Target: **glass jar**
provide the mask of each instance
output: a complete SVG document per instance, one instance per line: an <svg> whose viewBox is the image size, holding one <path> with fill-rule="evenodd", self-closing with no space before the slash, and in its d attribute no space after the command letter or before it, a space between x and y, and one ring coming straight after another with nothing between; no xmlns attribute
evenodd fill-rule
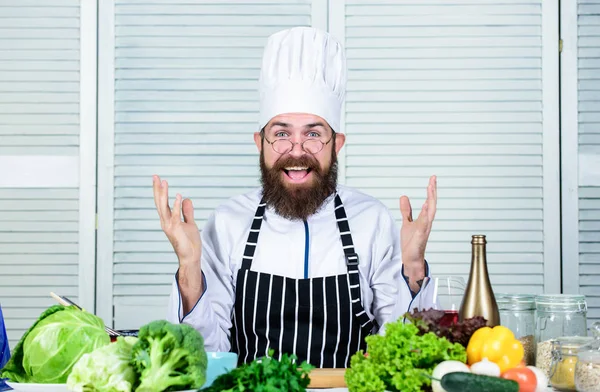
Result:
<svg viewBox="0 0 600 392"><path fill-rule="evenodd" d="M578 360L575 369L575 387L578 392L600 392L600 338L597 338L590 348L590 350L581 351L578 355Z"/></svg>
<svg viewBox="0 0 600 392"><path fill-rule="evenodd" d="M558 294L556 295L539 295L535 297L536 307L535 329L536 359L536 366L544 371L549 377L550 366L552 355L552 346L555 339L565 336L587 336L587 307L584 295L574 295Z"/></svg>
<svg viewBox="0 0 600 392"><path fill-rule="evenodd" d="M550 385L557 390L562 391L577 391L575 383L575 378L576 366L578 362L578 356L582 348L594 341L593 337L573 336L561 337L552 341L550 368L548 376Z"/></svg>
<svg viewBox="0 0 600 392"><path fill-rule="evenodd" d="M535 296L526 294L498 294L497 301L502 325L510 329L521 342L524 348L524 358L527 365L535 365L535 311L536 307L535 302Z"/></svg>

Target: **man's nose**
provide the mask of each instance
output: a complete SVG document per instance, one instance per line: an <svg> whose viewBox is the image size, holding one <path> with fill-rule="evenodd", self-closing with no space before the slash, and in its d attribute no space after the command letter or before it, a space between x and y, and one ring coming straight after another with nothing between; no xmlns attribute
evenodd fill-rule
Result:
<svg viewBox="0 0 600 392"><path fill-rule="evenodd" d="M296 137L292 139L293 144L292 146L292 150L288 153L291 155L297 157L304 155L304 151L302 145L303 141L300 137Z"/></svg>

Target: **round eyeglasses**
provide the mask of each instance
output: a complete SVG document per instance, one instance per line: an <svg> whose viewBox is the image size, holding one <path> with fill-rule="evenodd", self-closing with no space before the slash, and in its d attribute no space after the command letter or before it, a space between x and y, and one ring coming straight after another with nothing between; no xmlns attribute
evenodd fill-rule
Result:
<svg viewBox="0 0 600 392"><path fill-rule="evenodd" d="M279 154L284 154L289 153L293 149L295 145L300 144L303 150L308 153L313 154L317 154L323 149L325 145L329 144L335 135L335 132L333 132L332 137L326 142L321 141L320 139L312 138L307 139L301 143L293 142L288 139L278 139L272 142L268 140L264 134L263 135L265 141L270 144L275 152Z"/></svg>

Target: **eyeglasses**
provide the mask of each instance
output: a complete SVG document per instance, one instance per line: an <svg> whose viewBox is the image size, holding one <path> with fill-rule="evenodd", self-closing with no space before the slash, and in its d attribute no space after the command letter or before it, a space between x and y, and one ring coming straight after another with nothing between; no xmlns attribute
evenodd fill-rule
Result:
<svg viewBox="0 0 600 392"><path fill-rule="evenodd" d="M295 145L300 144L303 150L308 153L312 154L316 154L320 152L324 147L326 145L330 143L335 135L334 131L331 138L326 142L321 141L320 139L314 138L310 138L300 143L297 142L295 143L288 139L278 139L272 142L268 140L263 132L263 136L264 140L271 145L274 151L279 154L285 154L289 152L293 149Z"/></svg>

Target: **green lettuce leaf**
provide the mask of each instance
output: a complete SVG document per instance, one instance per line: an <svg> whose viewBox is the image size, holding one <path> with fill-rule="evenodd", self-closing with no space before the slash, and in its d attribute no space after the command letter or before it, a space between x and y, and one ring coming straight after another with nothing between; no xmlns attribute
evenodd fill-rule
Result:
<svg viewBox="0 0 600 392"><path fill-rule="evenodd" d="M132 347L138 339L135 337L125 337L119 336L115 343L105 346L99 348L90 353L84 354L75 365L67 380L68 389L75 392L131 392L136 381L136 374L133 367L130 363L132 354Z"/></svg>

